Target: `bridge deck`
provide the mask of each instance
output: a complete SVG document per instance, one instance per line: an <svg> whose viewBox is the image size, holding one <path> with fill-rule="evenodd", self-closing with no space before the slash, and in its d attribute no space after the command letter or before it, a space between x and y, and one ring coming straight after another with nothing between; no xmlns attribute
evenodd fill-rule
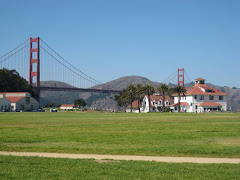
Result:
<svg viewBox="0 0 240 180"><path fill-rule="evenodd" d="M39 90L42 91L70 91L85 92L91 92L106 93L120 93L123 91L117 90L109 90L101 89L85 88L70 88L54 87L39 87ZM37 88L35 87L34 87L35 89Z"/></svg>

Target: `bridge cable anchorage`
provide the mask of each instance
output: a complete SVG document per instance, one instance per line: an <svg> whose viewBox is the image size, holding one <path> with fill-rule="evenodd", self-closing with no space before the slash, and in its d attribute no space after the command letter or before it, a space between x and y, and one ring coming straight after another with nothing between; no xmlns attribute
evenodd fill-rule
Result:
<svg viewBox="0 0 240 180"><path fill-rule="evenodd" d="M51 50L64 61L73 68L81 73L87 77L91 79L91 81L87 80L90 82L96 85L101 84L101 86L109 88L111 88L115 89L115 88L108 85L102 85L105 84L89 76L80 70L75 67L66 60L60 55L49 46L44 40L40 39L40 41L41 41ZM79 76L85 79L86 81L87 79L81 76ZM43 48L42 45L41 47ZM46 51L45 48L44 50ZM62 62L61 64L63 65ZM71 71L73 72L72 69ZM93 82L94 81L96 82Z"/></svg>
<svg viewBox="0 0 240 180"><path fill-rule="evenodd" d="M17 49L24 44L30 40L28 39L22 43L18 46L9 52L2 56L0 58L1 59L6 56L12 52Z"/></svg>
<svg viewBox="0 0 240 180"><path fill-rule="evenodd" d="M28 46L30 44L28 44L26 45L14 53L10 55L4 59L0 61L0 63L1 63L11 57L16 54L20 51ZM8 54L9 54L9 53L8 52ZM4 56L5 56L5 55L4 54Z"/></svg>

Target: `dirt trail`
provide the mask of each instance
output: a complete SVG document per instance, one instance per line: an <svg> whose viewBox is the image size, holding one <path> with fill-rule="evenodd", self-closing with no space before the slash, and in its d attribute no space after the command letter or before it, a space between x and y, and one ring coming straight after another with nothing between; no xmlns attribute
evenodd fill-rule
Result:
<svg viewBox="0 0 240 180"><path fill-rule="evenodd" d="M0 155L24 156L35 156L40 157L61 158L82 159L92 159L101 160L105 159L120 160L126 160L147 161L165 162L172 163L208 163L206 164L212 163L217 164L221 163L236 164L240 164L240 158L213 158L193 157L174 157L154 156L144 156L124 155L109 155L89 154L76 154L56 153L51 153L31 152L12 152L0 151Z"/></svg>

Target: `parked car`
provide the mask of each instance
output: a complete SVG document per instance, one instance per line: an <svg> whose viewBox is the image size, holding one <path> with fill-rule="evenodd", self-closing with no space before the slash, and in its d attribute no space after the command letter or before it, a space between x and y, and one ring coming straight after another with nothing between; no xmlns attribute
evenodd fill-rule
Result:
<svg viewBox="0 0 240 180"><path fill-rule="evenodd" d="M20 110L16 109L15 112L20 112Z"/></svg>
<svg viewBox="0 0 240 180"><path fill-rule="evenodd" d="M1 111L3 112L9 112L9 110L7 109L3 110Z"/></svg>
<svg viewBox="0 0 240 180"><path fill-rule="evenodd" d="M45 110L40 108L38 111L41 112L47 112Z"/></svg>
<svg viewBox="0 0 240 180"><path fill-rule="evenodd" d="M58 112L58 110L56 109L50 109L50 112Z"/></svg>

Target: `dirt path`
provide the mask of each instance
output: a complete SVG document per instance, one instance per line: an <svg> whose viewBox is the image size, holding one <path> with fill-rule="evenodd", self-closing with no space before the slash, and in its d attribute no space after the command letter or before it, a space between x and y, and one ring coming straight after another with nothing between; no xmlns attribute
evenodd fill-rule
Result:
<svg viewBox="0 0 240 180"><path fill-rule="evenodd" d="M101 160L105 159L120 160L127 160L148 161L164 162L173 163L218 163L216 164L223 163L234 164L238 164L240 163L240 159L238 158L233 159L229 158L216 158L186 157L174 157L154 156L143 156L123 155L108 155L88 154L76 154L56 153L50 153L30 152L10 152L0 151L0 155L24 156L35 156L40 157L61 158L82 159L92 159Z"/></svg>

